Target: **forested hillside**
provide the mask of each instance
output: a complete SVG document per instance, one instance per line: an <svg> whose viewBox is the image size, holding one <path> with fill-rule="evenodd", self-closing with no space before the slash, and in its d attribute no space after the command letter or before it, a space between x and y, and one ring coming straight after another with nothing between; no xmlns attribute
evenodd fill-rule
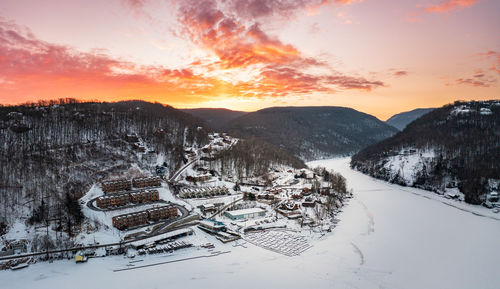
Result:
<svg viewBox="0 0 500 289"><path fill-rule="evenodd" d="M154 174L156 166L165 166L167 177L185 162L185 148L200 148L209 143L207 127L202 120L168 106L140 101L132 101L112 103L82 102L72 99L61 100L0 107L0 198L0 217L1 229L18 220L25 221L32 225L43 224L48 220L61 220L60 229L71 235L72 226L79 223L83 218L78 200L95 183L107 178L130 177ZM242 139L229 149L216 153L208 163L223 174L235 174L239 177L253 177L267 173L271 166L305 167L304 163L286 152L260 140L252 139Z"/></svg>
<svg viewBox="0 0 500 289"><path fill-rule="evenodd" d="M397 132L397 130L372 116L350 108L338 107L275 107L261 110L247 114L234 120L228 124L227 129L232 135L244 137L254 137L272 144L304 160L310 160L330 156L351 154L367 146L390 136Z"/></svg>
<svg viewBox="0 0 500 289"><path fill-rule="evenodd" d="M222 174L230 174L235 176L238 180L244 178L260 176L268 173L270 168L276 166L287 166L295 168L302 168L306 167L304 162L286 152L258 139L253 138L241 140L229 149L221 152L213 157L213 161L209 162L210 168L218 170Z"/></svg>
<svg viewBox="0 0 500 289"><path fill-rule="evenodd" d="M390 138L368 147L352 157L351 166L372 176L400 184L414 186L441 192L448 188L457 187L465 196L465 201L476 205L483 201L487 192L496 188L500 178L500 100L483 102L457 102L432 111L411 123L401 132Z"/></svg>
<svg viewBox="0 0 500 289"><path fill-rule="evenodd" d="M215 130L220 130L224 128L229 122L238 117L242 116L246 114L246 112L219 108L199 108L195 109L181 109L181 111L185 112L194 116L202 120L211 128Z"/></svg>
<svg viewBox="0 0 500 289"><path fill-rule="evenodd" d="M113 103L81 103L72 99L61 100L16 106L0 107L0 171L0 218L3 223L11 223L14 219L22 218L32 223L39 223L52 218L64 219L68 225L80 221L77 198L86 192L95 181L125 173L133 175L150 173L157 164L166 165L168 174L183 162L183 145L204 145L207 141L207 133L201 126L202 122L184 113L167 106L139 101L133 101Z"/></svg>

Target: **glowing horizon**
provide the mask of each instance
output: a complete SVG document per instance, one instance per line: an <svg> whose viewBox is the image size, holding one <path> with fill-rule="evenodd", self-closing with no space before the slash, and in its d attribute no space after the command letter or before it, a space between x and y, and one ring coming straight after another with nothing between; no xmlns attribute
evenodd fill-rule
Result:
<svg viewBox="0 0 500 289"><path fill-rule="evenodd" d="M72 1L52 0L48 1L21 0L0 2L0 104L16 104L39 100L70 97L85 100L113 101L137 99L160 102L178 108L210 107L246 111L252 111L273 106L346 106L374 115L383 120L397 113L421 107L438 107L456 100L483 100L500 98L500 37L497 32L500 22L496 14L500 9L500 2L490 0L424 0L420 1L314 0L265 1L261 0L182 0L115 0L108 2L76 0Z"/></svg>

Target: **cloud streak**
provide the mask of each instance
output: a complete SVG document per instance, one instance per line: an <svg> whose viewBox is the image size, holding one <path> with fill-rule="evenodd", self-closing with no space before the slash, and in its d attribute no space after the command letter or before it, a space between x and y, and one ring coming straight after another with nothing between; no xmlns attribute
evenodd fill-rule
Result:
<svg viewBox="0 0 500 289"><path fill-rule="evenodd" d="M490 67L489 68L490 71L493 71L500 75L500 53L492 50L490 50L486 52L478 53L477 56L482 60L490 61L493 60L493 61Z"/></svg>
<svg viewBox="0 0 500 289"><path fill-rule="evenodd" d="M480 80L479 81L475 75L475 77L474 79L470 78L460 78L456 80L456 83L459 84L463 84L472 86L477 87L490 87L490 85L488 82Z"/></svg>
<svg viewBox="0 0 500 289"><path fill-rule="evenodd" d="M466 8L468 8L479 2L481 0L449 0L445 1L442 1L441 3L433 5L428 6L422 9L421 12L428 13L440 13L440 14L449 12L455 10Z"/></svg>
<svg viewBox="0 0 500 289"><path fill-rule="evenodd" d="M399 77L406 76L410 73L408 71L404 71L402 70L400 71L395 71L393 74L393 75Z"/></svg>
<svg viewBox="0 0 500 289"><path fill-rule="evenodd" d="M482 0L446 0L440 2L436 4L426 6L423 8L421 8L417 11L412 12L408 14L406 18L410 22L418 22L420 19L417 17L421 14L442 14L449 13L453 11L460 10L465 8L469 8Z"/></svg>
<svg viewBox="0 0 500 289"><path fill-rule="evenodd" d="M317 9L322 6L337 4L350 4L356 1L352 0L290 0L286 1L280 0L273 1L259 0L228 0L227 3L227 8L236 13L239 17L247 20L250 19L275 16L279 15L279 16L288 18L296 15L300 11L309 11L312 9Z"/></svg>

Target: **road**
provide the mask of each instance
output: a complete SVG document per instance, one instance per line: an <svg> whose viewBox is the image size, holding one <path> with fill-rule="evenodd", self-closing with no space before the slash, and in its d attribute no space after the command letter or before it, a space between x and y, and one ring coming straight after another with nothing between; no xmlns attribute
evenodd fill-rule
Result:
<svg viewBox="0 0 500 289"><path fill-rule="evenodd" d="M175 182L176 178L186 169L192 164L200 159L201 158L197 156L196 158L190 161L182 167L175 173L174 174L168 181L171 182Z"/></svg>
<svg viewBox="0 0 500 289"><path fill-rule="evenodd" d="M201 157L197 154L195 158L179 169L168 181L171 182L175 182L176 178L186 169L192 164L197 161L200 160ZM229 146L228 149L230 149L233 145L237 144L238 140L237 139L233 139L233 140Z"/></svg>
<svg viewBox="0 0 500 289"><path fill-rule="evenodd" d="M184 226L185 221L192 221L198 218L194 215L190 216L188 210L184 207L180 205L171 203L178 208L180 212L180 216L170 220L158 222L159 223L163 222L164 224L160 226L153 231L148 233L144 236L121 242L86 246L81 246L64 249L56 250L52 250L40 252L36 252L27 254L13 255L8 256L0 257L0 261L22 258L29 257L39 256L48 254L52 254L66 252L76 251L88 249L94 249L113 246L118 246L123 245L128 243L153 237L176 229ZM93 205L89 205L93 200L87 202L87 206L92 209L97 209ZM150 226L154 224L149 224L145 226Z"/></svg>
<svg viewBox="0 0 500 289"><path fill-rule="evenodd" d="M172 219L169 223L165 222L165 225L158 228L154 231L145 236L136 238L130 240L119 242L103 244L96 245L82 246L56 250L52 250L40 252L36 252L27 254L23 254L0 257L0 261L22 258L38 256L42 255L59 253L76 251L88 249L94 249L106 247L117 246L122 246L129 243L136 241L150 238L176 229L179 227L184 227L183 219L190 219L187 221L192 221L196 216L190 216L188 211L184 207L176 205L181 210L182 218ZM170 225L176 225L171 228L165 228Z"/></svg>
<svg viewBox="0 0 500 289"><path fill-rule="evenodd" d="M56 250L50 250L47 252L38 252L26 254L9 256L4 257L0 257L0 261L14 259L37 256L48 254L50 254L88 249L93 249L111 246L123 245L135 241L150 238L163 233L176 229L178 223L178 226L184 226L184 219L190 219L187 221L191 221L198 218L194 215L190 216L189 212L186 208L182 206L177 204L173 204L180 210L181 216L166 222L144 237L134 238L134 239L116 243L112 243L88 246L83 246L64 249ZM169 180L169 182L174 182L179 175L188 168L192 164L200 159L197 155L195 158L187 163L176 172L174 174ZM95 210L104 211L97 208L93 204L96 198L95 198L86 203L90 209ZM119 208L120 209L124 208L133 207L137 205L128 206ZM127 191L125 193L134 192L132 191Z"/></svg>
<svg viewBox="0 0 500 289"><path fill-rule="evenodd" d="M230 203L224 206L215 213L209 217L210 219L221 213L231 206L244 199L243 198L242 196L241 198L237 199Z"/></svg>

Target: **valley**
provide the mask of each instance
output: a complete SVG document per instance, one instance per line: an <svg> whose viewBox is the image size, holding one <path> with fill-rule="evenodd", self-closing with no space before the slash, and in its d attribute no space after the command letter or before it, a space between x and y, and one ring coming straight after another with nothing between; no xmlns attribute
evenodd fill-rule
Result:
<svg viewBox="0 0 500 289"><path fill-rule="evenodd" d="M491 252L500 239L500 221L475 215L446 205L431 198L434 193L412 188L405 188L372 178L350 169L348 158L309 162L311 167L320 165L339 172L346 177L348 186L353 189L354 196L342 210L338 217L340 221L333 231L310 241L311 247L298 256L290 257L264 249L244 240L224 244L196 229L194 235L183 238L186 242L214 243L215 249L196 247L184 249L167 254L137 256L134 260L118 256L91 259L85 264L76 264L71 260L55 261L51 264L39 263L17 272L0 271L0 277L7 288L39 288L68 287L75 282L84 282L88 284L111 285L122 288L135 288L139 279L142 287L151 288L162 286L192 288L227 288L239 284L241 288L285 286L291 288L310 286L318 288L435 288L497 288L496 272L497 256ZM143 266L135 270L119 271L114 270ZM87 281L89 276L93 276L91 281Z"/></svg>
<svg viewBox="0 0 500 289"><path fill-rule="evenodd" d="M108 1L60 0L0 0L0 289L107 288L256 289L500 289L500 44L498 36L500 1L475 0L375 1L353 0L119 0Z"/></svg>

